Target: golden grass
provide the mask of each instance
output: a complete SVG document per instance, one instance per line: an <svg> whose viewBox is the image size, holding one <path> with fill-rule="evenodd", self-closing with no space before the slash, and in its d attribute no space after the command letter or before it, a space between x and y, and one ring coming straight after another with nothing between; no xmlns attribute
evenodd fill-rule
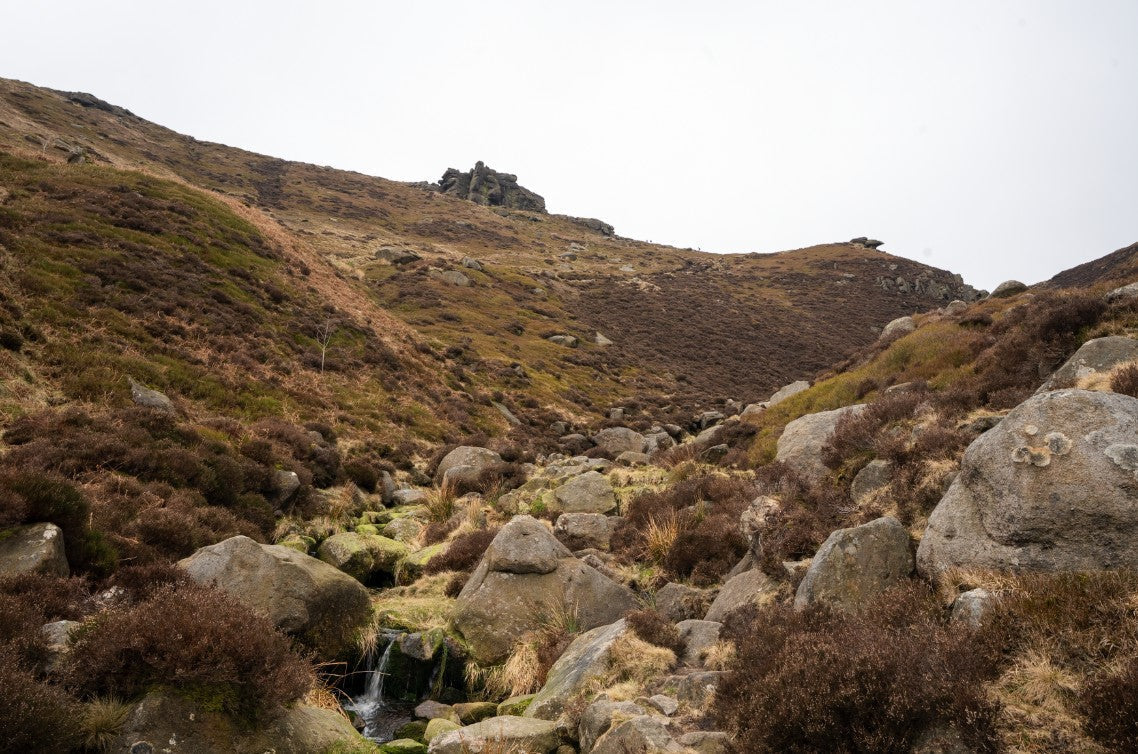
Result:
<svg viewBox="0 0 1138 754"><path fill-rule="evenodd" d="M456 510L457 488L451 480L445 479L436 487L427 492L425 503L430 521L443 522L449 520Z"/></svg>
<svg viewBox="0 0 1138 754"><path fill-rule="evenodd" d="M679 521L674 512L668 512L670 514L658 520L654 518L650 520L644 532L645 550L648 559L657 564L661 563L671 549L679 535L680 531Z"/></svg>
<svg viewBox="0 0 1138 754"><path fill-rule="evenodd" d="M116 741L132 709L132 705L125 703L114 697L97 697L83 706L78 725L82 735L83 745L86 750L101 752L107 752Z"/></svg>

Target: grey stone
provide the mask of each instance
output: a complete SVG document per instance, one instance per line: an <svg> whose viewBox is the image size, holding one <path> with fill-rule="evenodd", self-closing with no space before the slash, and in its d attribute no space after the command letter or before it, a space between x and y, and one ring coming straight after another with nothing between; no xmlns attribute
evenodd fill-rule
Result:
<svg viewBox="0 0 1138 754"><path fill-rule="evenodd" d="M442 735L431 741L428 751L432 754L490 754L494 752L525 752L529 754L553 754L563 742L562 730L556 722L516 716L496 716Z"/></svg>
<svg viewBox="0 0 1138 754"><path fill-rule="evenodd" d="M470 257L464 257L460 263L462 267L481 272L483 268L482 264L476 260Z"/></svg>
<svg viewBox="0 0 1138 754"><path fill-rule="evenodd" d="M500 530L487 549L484 557L490 571L517 574L546 574L555 571L562 558L572 557L571 552L557 540L543 523L528 515L520 515L515 517Z"/></svg>
<svg viewBox="0 0 1138 754"><path fill-rule="evenodd" d="M699 456L700 460L706 463L713 464L718 462L726 456L730 449L728 445L724 444L717 444L702 450Z"/></svg>
<svg viewBox="0 0 1138 754"><path fill-rule="evenodd" d="M497 453L485 448L470 446L461 446L449 452L439 464L436 473L436 481L442 482L450 470L457 467L468 467L475 476L484 470L501 463L503 458Z"/></svg>
<svg viewBox="0 0 1138 754"><path fill-rule="evenodd" d="M406 544L387 537L373 534L362 534L355 532L341 532L327 538L318 546L317 555L319 559L365 583L374 580L382 574L393 574L398 561L409 554L409 549Z"/></svg>
<svg viewBox="0 0 1138 754"><path fill-rule="evenodd" d="M595 332L594 341L596 345L602 347L606 347L610 346L614 344L614 342L599 332Z"/></svg>
<svg viewBox="0 0 1138 754"><path fill-rule="evenodd" d="M994 604L994 596L988 591L982 588L978 588L961 593L953 603L951 613L952 620L964 622L974 628L979 627L982 623Z"/></svg>
<svg viewBox="0 0 1138 754"><path fill-rule="evenodd" d="M540 626L552 612L574 614L579 625L585 630L612 623L637 606L637 599L630 589L606 577L596 569L571 556L559 558L555 570L547 573L515 573L491 570L490 560L499 556L489 551L471 576L458 597L452 621L455 628L469 644L474 660L484 665L500 663L506 659L516 642L523 634ZM548 533L555 546L567 554L567 550Z"/></svg>
<svg viewBox="0 0 1138 754"><path fill-rule="evenodd" d="M601 452L610 457L615 457L626 451L642 453L646 450L646 440L642 434L626 427L610 427L598 431L592 438L595 445Z"/></svg>
<svg viewBox="0 0 1138 754"><path fill-rule="evenodd" d="M777 591L777 586L759 570L748 570L729 579L723 586L708 610L704 620L722 623L732 612L749 604L760 604L771 598Z"/></svg>
<svg viewBox="0 0 1138 754"><path fill-rule="evenodd" d="M657 591L655 597L655 606L658 612L669 620L675 623L701 617L706 613L713 596L710 590L698 588L670 581Z"/></svg>
<svg viewBox="0 0 1138 754"><path fill-rule="evenodd" d="M617 722L598 740L592 750L594 754L684 754L684 748L674 741L667 729L667 720L654 715L641 715L630 719Z"/></svg>
<svg viewBox="0 0 1138 754"><path fill-rule="evenodd" d="M45 522L16 527L10 530L4 538L0 539L0 576L34 573L63 576L69 576L69 566L66 556L62 530L54 524Z"/></svg>
<svg viewBox="0 0 1138 754"><path fill-rule="evenodd" d="M892 482L893 470L892 464L888 461L875 459L862 468L855 477L850 487L850 494L854 504L860 504L870 497L873 493L888 486Z"/></svg>
<svg viewBox="0 0 1138 754"><path fill-rule="evenodd" d="M609 668L612 647L619 638L630 630L622 618L612 624L596 627L578 636L549 670L545 684L535 697L525 712L525 716L551 720L558 719L564 710L566 703L579 691L585 688L591 681L604 677Z"/></svg>
<svg viewBox="0 0 1138 754"><path fill-rule="evenodd" d="M472 282L468 276L457 270L446 270L442 271L436 270L431 270L429 274L432 278L436 279L448 284L460 287L469 287Z"/></svg>
<svg viewBox="0 0 1138 754"><path fill-rule="evenodd" d="M396 247L386 246L375 251L374 256L375 260L384 261L398 266L420 261L422 257L418 254L410 250Z"/></svg>
<svg viewBox="0 0 1138 754"><path fill-rule="evenodd" d="M914 562L908 531L893 517L882 517L863 525L834 531L819 549L798 588L794 606L800 609L819 603L843 611L855 611L885 590L907 578L913 572Z"/></svg>
<svg viewBox="0 0 1138 754"><path fill-rule="evenodd" d="M355 631L367 621L370 615L370 602L367 591L358 581L322 561L286 547L259 544L245 536L237 536L199 550L177 564L196 582L220 588L265 614L281 631L303 637L325 656L334 656L352 641Z"/></svg>
<svg viewBox="0 0 1138 754"><path fill-rule="evenodd" d="M881 340L895 339L916 330L916 324L912 316L903 316L890 321L883 329L880 336Z"/></svg>
<svg viewBox="0 0 1138 754"><path fill-rule="evenodd" d="M681 745L698 754L730 754L732 750L730 737L726 733L718 731L693 731L680 736L676 741Z"/></svg>
<svg viewBox="0 0 1138 754"><path fill-rule="evenodd" d="M559 539L565 543L571 550L579 550L590 548L607 551L609 549L612 535L622 518L595 513L568 512L560 514L555 523L555 530Z"/></svg>
<svg viewBox="0 0 1138 754"><path fill-rule="evenodd" d="M710 703L720 682L728 674L723 671L701 671L681 677L677 692L677 698L683 703L694 709L703 709Z"/></svg>
<svg viewBox="0 0 1138 754"><path fill-rule="evenodd" d="M769 408L810 388L810 383L804 380L800 380L788 384L779 389L764 402L764 407Z"/></svg>
<svg viewBox="0 0 1138 754"><path fill-rule="evenodd" d="M1105 297L1108 303L1125 303L1138 299L1138 281L1115 289L1109 292Z"/></svg>
<svg viewBox="0 0 1138 754"><path fill-rule="evenodd" d="M833 410L805 415L787 424L777 443L776 460L784 462L800 475L809 481L819 482L828 476L829 471L821 459L821 451L832 435L839 421L847 415L856 415L867 408L863 403Z"/></svg>
<svg viewBox="0 0 1138 754"><path fill-rule="evenodd" d="M172 413L174 410L173 402L162 392L145 387L133 379L128 377L133 402L138 405Z"/></svg>
<svg viewBox="0 0 1138 754"><path fill-rule="evenodd" d="M274 482L277 492L277 502L282 503L288 502L296 493L301 485L299 477L295 472L277 469L274 475Z"/></svg>
<svg viewBox="0 0 1138 754"><path fill-rule="evenodd" d="M628 467L639 466L644 466L650 464L650 457L645 453L639 453L631 451L624 451L616 457L616 463L622 466Z"/></svg>
<svg viewBox="0 0 1138 754"><path fill-rule="evenodd" d="M681 659L684 664L695 666L703 665L702 653L710 647L719 641L722 623L705 620L684 620L676 624L676 628L685 644L685 650Z"/></svg>
<svg viewBox="0 0 1138 754"><path fill-rule="evenodd" d="M597 471L589 471L572 478L554 490L554 509L568 513L607 513L616 509L615 493L608 478Z"/></svg>
<svg viewBox="0 0 1138 754"><path fill-rule="evenodd" d="M575 336L564 334L557 334L548 337L545 339L555 344L569 348L577 348L579 344L579 339Z"/></svg>
<svg viewBox="0 0 1138 754"><path fill-rule="evenodd" d="M427 700L418 704L414 709L414 716L419 719L428 720L438 718L449 719L454 715L454 722L458 722L457 716L454 713L452 706L433 700Z"/></svg>
<svg viewBox="0 0 1138 754"><path fill-rule="evenodd" d="M495 171L481 161L477 161L473 169L466 171L449 168L445 171L438 184L441 193L458 197L481 205L542 213L546 212L545 201L541 196L518 184L516 175Z"/></svg>
<svg viewBox="0 0 1138 754"><path fill-rule="evenodd" d="M1108 336L1087 341L1058 369L1054 372L1038 390L1039 393L1066 387L1073 387L1079 380L1097 373L1106 372L1123 363L1138 360L1138 340L1122 336Z"/></svg>
<svg viewBox="0 0 1138 754"><path fill-rule="evenodd" d="M666 716L672 716L677 712L680 706L678 700L673 697L663 694L655 694L650 697L638 699L637 702L656 710Z"/></svg>
<svg viewBox="0 0 1138 754"><path fill-rule="evenodd" d="M990 298L1003 298L1010 297L1027 290L1026 284L1016 280L1008 280L999 284L990 294Z"/></svg>
<svg viewBox="0 0 1138 754"><path fill-rule="evenodd" d="M592 751L596 741L610 729L614 721L618 719L627 719L645 714L647 710L635 703L628 701L612 701L604 694L590 704L582 714L578 727L578 741L581 754L588 754Z"/></svg>
<svg viewBox="0 0 1138 754"><path fill-rule="evenodd" d="M998 426L979 436L964 453L960 473L931 515L917 554L917 566L924 575L934 575L950 567L1062 571L1138 568L1138 540L1131 535L1138 526L1138 477L1138 399L1119 394L1069 389L1037 394L1011 411Z"/></svg>

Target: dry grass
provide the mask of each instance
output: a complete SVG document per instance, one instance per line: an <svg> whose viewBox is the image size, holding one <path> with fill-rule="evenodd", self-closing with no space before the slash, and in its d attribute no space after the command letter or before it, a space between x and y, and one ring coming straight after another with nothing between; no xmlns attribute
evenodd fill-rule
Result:
<svg viewBox="0 0 1138 754"><path fill-rule="evenodd" d="M425 502L430 521L440 523L448 521L456 511L457 487L449 480L444 480L439 486L428 491Z"/></svg>
<svg viewBox="0 0 1138 754"><path fill-rule="evenodd" d="M655 518L651 519L644 531L644 544L646 556L654 563L658 564L662 562L676 542L680 532L680 527L678 518L673 511L659 520Z"/></svg>
<svg viewBox="0 0 1138 754"><path fill-rule="evenodd" d="M117 698L108 696L95 698L83 706L79 722L83 745L87 750L97 752L107 752L115 742L132 709L132 705L123 702Z"/></svg>
<svg viewBox="0 0 1138 754"><path fill-rule="evenodd" d="M737 660L737 652L734 642L727 640L721 640L701 651L700 655L703 666L710 670L724 671L733 668Z"/></svg>

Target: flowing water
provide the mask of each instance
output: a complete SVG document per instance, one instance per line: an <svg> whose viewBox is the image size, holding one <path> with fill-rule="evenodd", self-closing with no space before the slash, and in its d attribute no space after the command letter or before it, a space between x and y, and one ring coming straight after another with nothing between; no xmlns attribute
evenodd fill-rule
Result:
<svg viewBox="0 0 1138 754"><path fill-rule="evenodd" d="M365 725L363 733L365 737L378 742L390 741L393 737L395 730L412 720L412 704L384 699L384 686L387 679L392 650L395 645L396 635L386 636L387 642L382 653L374 653L369 657L367 681L363 692L344 707L362 718Z"/></svg>

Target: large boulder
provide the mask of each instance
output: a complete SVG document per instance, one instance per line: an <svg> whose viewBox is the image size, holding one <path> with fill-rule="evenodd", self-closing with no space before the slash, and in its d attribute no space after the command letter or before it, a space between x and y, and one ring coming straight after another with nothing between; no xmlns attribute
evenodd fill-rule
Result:
<svg viewBox="0 0 1138 754"><path fill-rule="evenodd" d="M646 450L646 439L642 434L626 427L608 427L597 432L592 439L598 450L608 457L614 458L627 451L642 453Z"/></svg>
<svg viewBox="0 0 1138 754"><path fill-rule="evenodd" d="M655 597L655 606L658 612L669 620L675 623L685 620L702 617L706 612L714 595L711 590L694 587L670 581L657 591Z"/></svg>
<svg viewBox="0 0 1138 754"><path fill-rule="evenodd" d="M554 490L554 509L568 513L596 513L605 514L616 509L616 499L612 485L606 476L596 471L589 471L571 479Z"/></svg>
<svg viewBox="0 0 1138 754"><path fill-rule="evenodd" d="M818 603L841 611L854 611L888 588L906 579L913 572L914 562L908 531L893 517L883 517L859 526L838 530L830 534L813 559L796 593L795 607L801 609Z"/></svg>
<svg viewBox="0 0 1138 754"><path fill-rule="evenodd" d="M647 712L642 706L630 701L613 701L605 693L587 706L582 714L578 727L578 746L581 754L590 754L597 740L612 727L613 723L626 719L643 715Z"/></svg>
<svg viewBox="0 0 1138 754"><path fill-rule="evenodd" d="M555 529L558 539L574 550L593 548L604 551L609 549L612 536L618 523L622 521L621 517L603 515L599 513L576 513L568 512L560 514L555 523Z"/></svg>
<svg viewBox="0 0 1138 754"><path fill-rule="evenodd" d="M867 500L876 492L886 487L892 482L894 470L891 462L881 459L871 461L857 473L850 485L850 495L854 503L859 505Z"/></svg>
<svg viewBox="0 0 1138 754"><path fill-rule="evenodd" d="M525 712L525 716L551 720L558 719L569 701L592 681L603 678L609 670L612 648L619 638L631 630L624 619L611 624L594 628L578 636L549 670L545 684L536 695Z"/></svg>
<svg viewBox="0 0 1138 754"><path fill-rule="evenodd" d="M1115 289L1109 292L1105 298L1108 303L1127 303L1138 299L1138 281Z"/></svg>
<svg viewBox="0 0 1138 754"><path fill-rule="evenodd" d="M676 628L685 646L684 652L681 659L684 664L698 666L702 664L704 652L719 641L723 624L715 621L699 620L683 620L676 624Z"/></svg>
<svg viewBox="0 0 1138 754"><path fill-rule="evenodd" d="M758 569L751 569L743 572L729 579L721 589L705 615L704 620L722 623L733 612L749 604L765 604L774 599L778 589L777 585Z"/></svg>
<svg viewBox="0 0 1138 754"><path fill-rule="evenodd" d="M608 731L597 740L592 750L592 754L686 754L688 750L673 739L667 728L668 719L654 715L641 715L614 724Z"/></svg>
<svg viewBox="0 0 1138 754"><path fill-rule="evenodd" d="M0 576L28 573L35 573L64 576L69 576L69 566L66 557L62 530L53 523L37 523L16 527L0 540Z"/></svg>
<svg viewBox="0 0 1138 754"><path fill-rule="evenodd" d="M765 403L767 408L772 407L799 393L809 389L810 383L804 380L798 380L782 387L772 394Z"/></svg>
<svg viewBox="0 0 1138 754"><path fill-rule="evenodd" d="M1061 388L1075 386L1081 379L1103 372L1108 372L1116 366L1131 361L1138 360L1138 340L1122 336L1108 336L1087 341L1058 369L1054 372L1038 390L1039 393Z"/></svg>
<svg viewBox="0 0 1138 754"><path fill-rule="evenodd" d="M130 712L117 739L107 750L116 754L154 754L158 752L170 752L174 754L212 754L223 751L239 754L260 754L269 750L282 754L308 754L342 748L347 751L364 745L363 739L343 715L329 710L302 704L296 705L250 731L227 716L175 693L156 691L146 695Z"/></svg>
<svg viewBox="0 0 1138 754"><path fill-rule="evenodd" d="M805 415L787 424L777 443L776 460L783 462L808 481L817 482L825 478L829 471L821 460L821 451L833 434L838 423L843 417L859 413L867 408L863 403L832 410Z"/></svg>
<svg viewBox="0 0 1138 754"><path fill-rule="evenodd" d="M236 536L215 545L202 548L178 564L194 581L216 587L232 594L268 616L279 629L301 638L323 656L334 656L347 646L355 634L370 618L370 603L367 591L358 581L324 562L287 547L259 544L248 537Z"/></svg>
<svg viewBox="0 0 1138 754"><path fill-rule="evenodd" d="M1027 285L1017 280L1008 280L999 284L990 294L990 298L1005 298L1010 297L1027 290Z"/></svg>
<svg viewBox="0 0 1138 754"><path fill-rule="evenodd" d="M529 516L516 516L495 538L458 597L453 618L454 626L469 644L474 659L482 665L498 664L505 660L517 641L526 633L560 614L573 615L583 630L610 624L638 605L633 592L577 559L557 540L546 526Z"/></svg>
<svg viewBox="0 0 1138 754"><path fill-rule="evenodd" d="M432 740L428 750L431 754L493 754L497 752L515 752L529 754L553 754L564 742L561 726L554 722L518 716L499 716L443 734Z"/></svg>
<svg viewBox="0 0 1138 754"><path fill-rule="evenodd" d="M879 337L880 340L890 340L895 339L912 332L916 330L916 324L912 316L904 316L895 319L886 324Z"/></svg>
<svg viewBox="0 0 1138 754"><path fill-rule="evenodd" d="M319 559L364 583L372 583L383 574L392 575L397 563L411 551L405 543L381 535L350 532L342 532L327 538L320 545L317 551Z"/></svg>
<svg viewBox="0 0 1138 754"><path fill-rule="evenodd" d="M460 446L449 452L438 465L435 477L437 482L441 483L447 480L457 483L467 483L476 479L485 470L498 464L503 460L499 454L486 448L467 446Z"/></svg>
<svg viewBox="0 0 1138 754"><path fill-rule="evenodd" d="M961 471L931 515L916 556L920 572L930 576L950 567L1060 571L1138 568L1138 539L1133 536L1138 523L1138 399L1119 394L1068 389L1038 394L1016 407L995 427L976 439L964 453Z"/></svg>

